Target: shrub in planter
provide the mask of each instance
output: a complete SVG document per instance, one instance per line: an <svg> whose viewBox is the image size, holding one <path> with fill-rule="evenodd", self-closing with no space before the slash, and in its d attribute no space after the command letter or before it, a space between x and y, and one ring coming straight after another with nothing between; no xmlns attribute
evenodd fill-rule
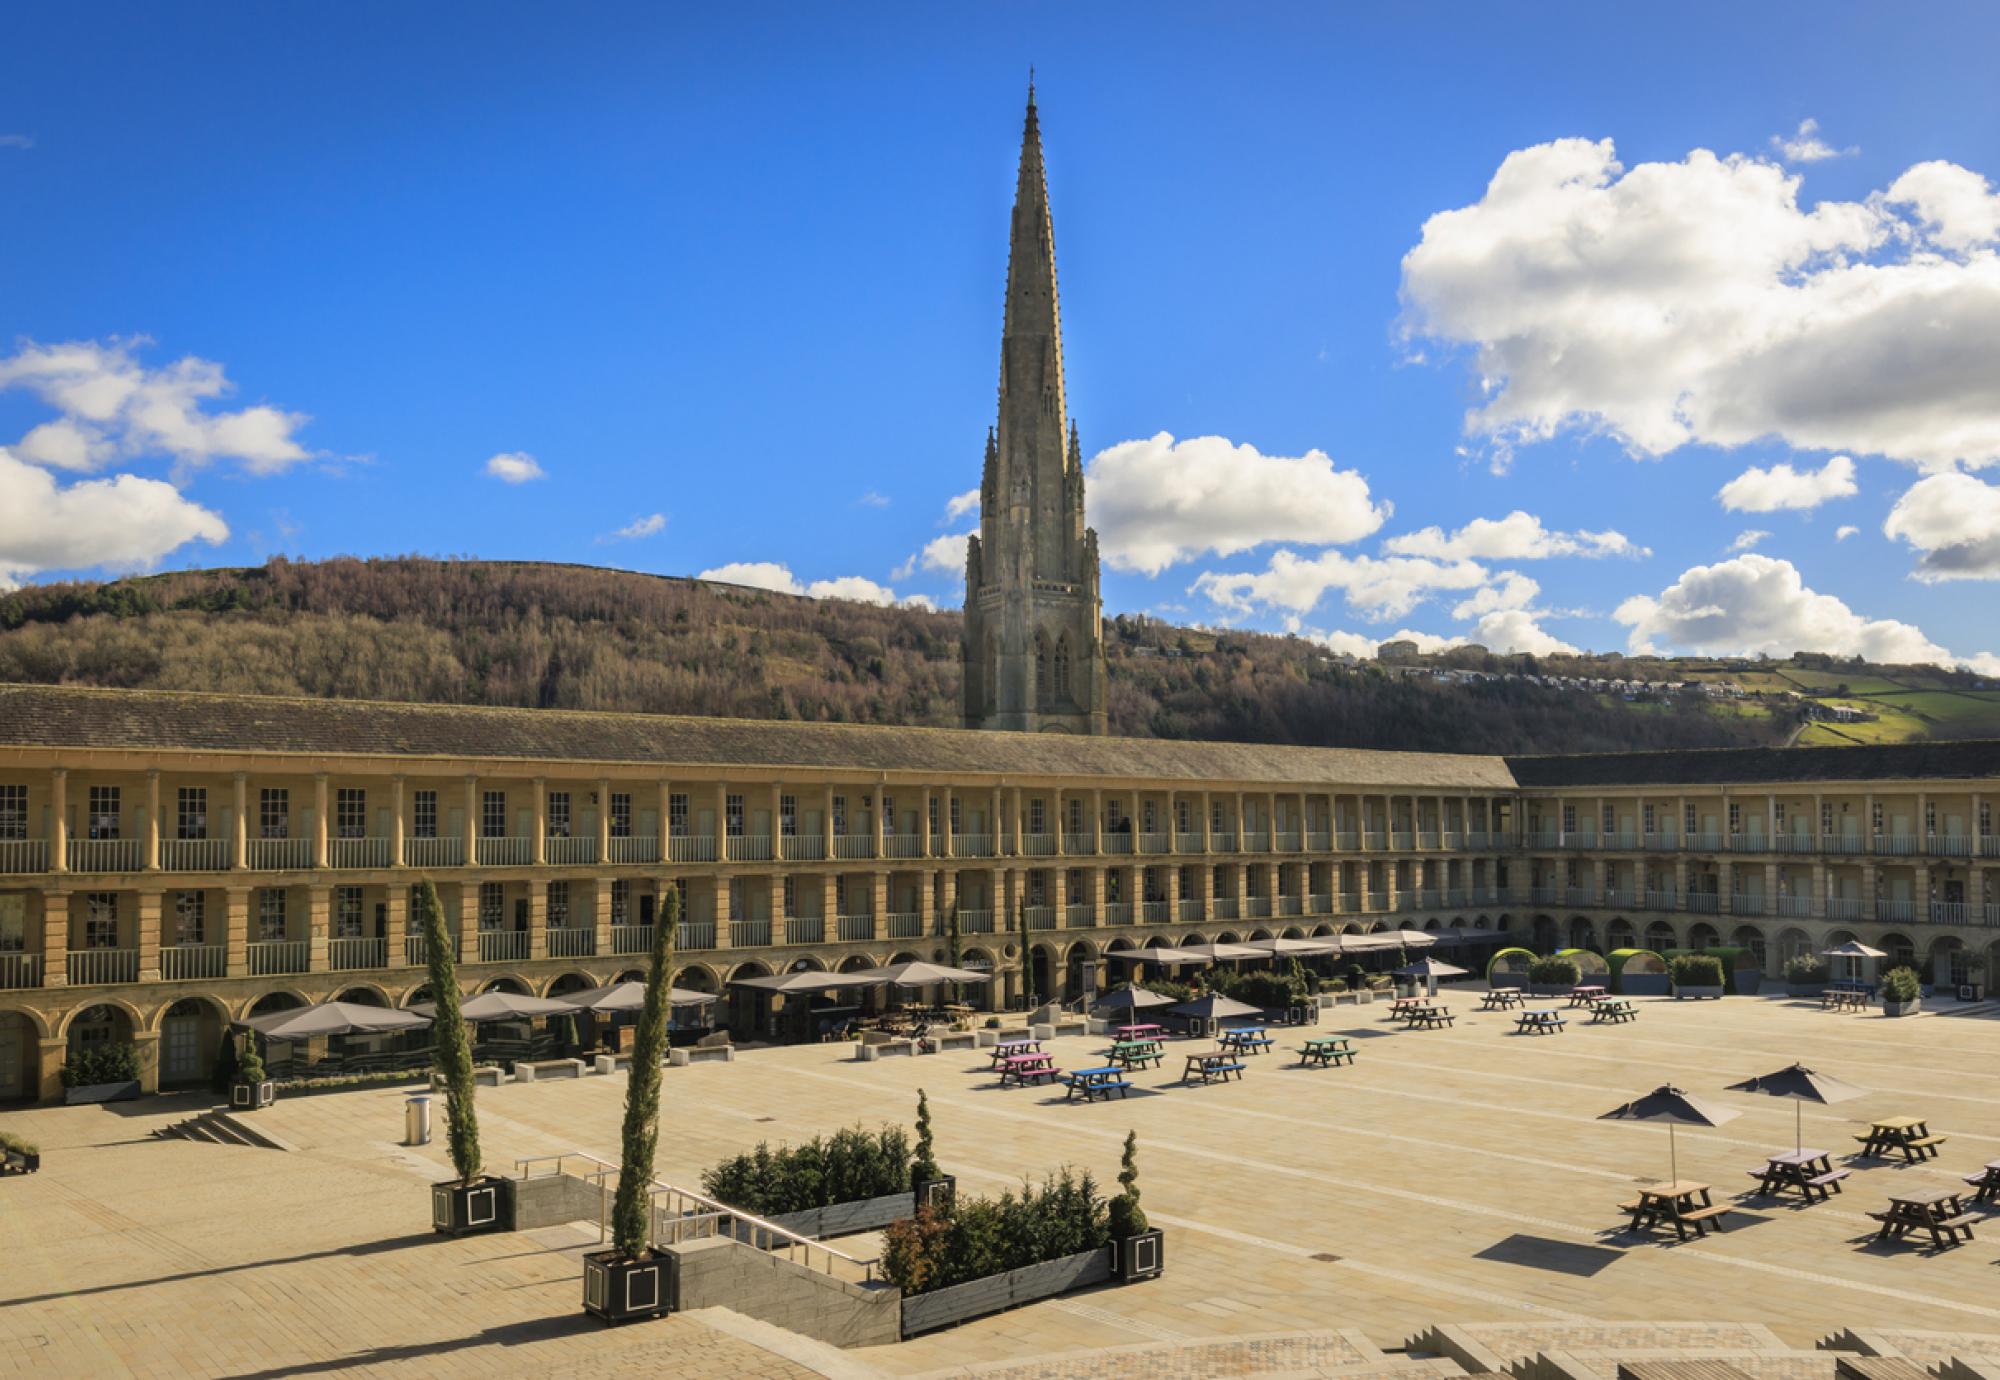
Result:
<svg viewBox="0 0 2000 1380"><path fill-rule="evenodd" d="M729 1205L760 1216L770 1217L910 1191L912 1159L907 1137L901 1128L885 1127L874 1134L853 1127L773 1152L766 1143L708 1168L702 1175L703 1192Z"/></svg>
<svg viewBox="0 0 2000 1380"><path fill-rule="evenodd" d="M60 1071L61 1084L67 1089L133 1082L139 1078L137 1049L130 1043L107 1043L70 1050Z"/></svg>
<svg viewBox="0 0 2000 1380"><path fill-rule="evenodd" d="M1673 958L1669 964L1675 997L1720 997L1724 994L1725 980L1720 958L1707 954L1682 954Z"/></svg>
<svg viewBox="0 0 2000 1380"><path fill-rule="evenodd" d="M907 1296L945 1288L1011 1270L1103 1248L1110 1240L1107 1213L1089 1173L1076 1176L1066 1169L1037 1186L1024 1183L1018 1197L1009 1192L998 1199L959 1199L949 1214L926 1208L889 1226L884 1235L882 1266L884 1277Z"/></svg>
<svg viewBox="0 0 2000 1380"><path fill-rule="evenodd" d="M416 923L425 940L430 991L436 1008L433 1020L434 1066L444 1085L448 1151L458 1179L432 1184L433 1230L454 1236L513 1229L513 1182L507 1178L483 1175L475 1105L475 1083L468 1031L462 1016L455 970L455 943L445 930L441 906L431 881L422 880L416 900Z"/></svg>
<svg viewBox="0 0 2000 1380"><path fill-rule="evenodd" d="M656 928L643 1005L637 1026L627 1087L618 1188L612 1210L612 1248L584 1255L584 1310L611 1324L659 1315L670 1309L673 1256L654 1250L650 1241L653 1179L660 1119L661 1065L668 1047L669 986L674 940L680 917L678 891L669 887Z"/></svg>
<svg viewBox="0 0 2000 1380"><path fill-rule="evenodd" d="M1571 988L1577 985L1581 977L1580 967L1574 959L1559 955L1536 957L1528 966L1527 979L1531 985L1542 987Z"/></svg>
<svg viewBox="0 0 2000 1380"><path fill-rule="evenodd" d="M1119 1279L1126 1282L1157 1276L1163 1271L1163 1233L1150 1227L1140 1201L1136 1163L1136 1132L1128 1131L1123 1151L1119 1176L1121 1192L1110 1201L1108 1212L1108 1227L1116 1252L1116 1268Z"/></svg>
<svg viewBox="0 0 2000 1380"><path fill-rule="evenodd" d="M22 1172L36 1172L39 1168L39 1150L36 1144L10 1132L0 1131L0 1160L4 1160L5 1168Z"/></svg>
<svg viewBox="0 0 2000 1380"><path fill-rule="evenodd" d="M1788 985L1795 995L1815 993L1829 981L1829 968L1817 955L1799 954L1786 961L1784 972Z"/></svg>
<svg viewBox="0 0 2000 1380"><path fill-rule="evenodd" d="M240 1061L236 1062L230 1086L231 1109L249 1111L274 1105L275 1085L269 1078L264 1063L251 1035L251 1042Z"/></svg>
<svg viewBox="0 0 2000 1380"><path fill-rule="evenodd" d="M914 1197L914 1206L920 1209L927 1207L949 1213L955 1200L955 1177L944 1174L935 1159L932 1127L926 1093L920 1088L916 1124L916 1144L909 1168L910 1187Z"/></svg>
<svg viewBox="0 0 2000 1380"><path fill-rule="evenodd" d="M1899 966L1884 973L1880 988L1886 1014L1894 1017L1909 1014L1919 1009L1921 1002L1921 983L1915 971L1906 966Z"/></svg>

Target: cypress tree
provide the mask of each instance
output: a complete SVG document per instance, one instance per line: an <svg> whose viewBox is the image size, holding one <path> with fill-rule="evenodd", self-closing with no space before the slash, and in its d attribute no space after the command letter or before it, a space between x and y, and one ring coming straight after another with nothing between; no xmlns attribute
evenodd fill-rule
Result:
<svg viewBox="0 0 2000 1380"><path fill-rule="evenodd" d="M419 884L416 899L418 925L425 941L430 991L436 1008L433 1022L434 1066L445 1081L447 1137L450 1157L462 1184L470 1184L482 1167L474 1100L475 1090L471 1049L461 1011L452 940L445 927L442 910L434 885L427 877Z"/></svg>
<svg viewBox="0 0 2000 1380"><path fill-rule="evenodd" d="M659 1128L661 1077L661 1063L667 1050L673 946L679 919L678 888L667 887L657 924L642 1013L637 1025L627 1091L619 1179L612 1217L613 1245L625 1259L639 1259L649 1244L652 1182Z"/></svg>
<svg viewBox="0 0 2000 1380"><path fill-rule="evenodd" d="M962 967L961 932L957 901L955 896L946 918L947 956L947 965L956 968ZM947 986L949 1000L954 1003L961 1001L961 984L954 982Z"/></svg>
<svg viewBox="0 0 2000 1380"><path fill-rule="evenodd" d="M1148 1230L1148 1220L1141 1205L1136 1162L1136 1132L1128 1130L1118 1175L1121 1191L1110 1203L1110 1226L1113 1236L1123 1239Z"/></svg>
<svg viewBox="0 0 2000 1380"><path fill-rule="evenodd" d="M910 1169L912 1190L920 1181L938 1179L942 1173L934 1157L934 1140L926 1093L920 1088L915 1126L916 1141Z"/></svg>
<svg viewBox="0 0 2000 1380"><path fill-rule="evenodd" d="M1021 941L1021 972L1024 1009L1030 1012L1034 1009L1036 996L1028 925L1025 914L1025 902L1017 904L1017 917Z"/></svg>

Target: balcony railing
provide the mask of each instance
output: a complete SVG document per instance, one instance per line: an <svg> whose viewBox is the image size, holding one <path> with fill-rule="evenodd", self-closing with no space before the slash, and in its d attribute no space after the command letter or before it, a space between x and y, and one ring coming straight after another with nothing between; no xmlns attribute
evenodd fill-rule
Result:
<svg viewBox="0 0 2000 1380"><path fill-rule="evenodd" d="M994 916L991 909L975 908L961 908L958 912L958 923L961 933L992 933L994 929Z"/></svg>
<svg viewBox="0 0 2000 1380"><path fill-rule="evenodd" d="M1694 832L1683 835L1686 849L1696 851L1719 851L1723 849L1725 836L1718 832Z"/></svg>
<svg viewBox="0 0 2000 1380"><path fill-rule="evenodd" d="M716 947L717 935L717 925L713 919L685 921L677 924L675 936L676 948L684 950L710 950Z"/></svg>
<svg viewBox="0 0 2000 1380"><path fill-rule="evenodd" d="M1596 893L1592 887L1566 887L1564 891L1564 904L1574 907L1590 907L1596 905Z"/></svg>
<svg viewBox="0 0 2000 1380"><path fill-rule="evenodd" d="M427 942L422 934L405 934L403 961L406 966L417 967L427 964Z"/></svg>
<svg viewBox="0 0 2000 1380"><path fill-rule="evenodd" d="M856 914L841 914L836 917L836 932L839 940L845 942L867 941L874 939L876 922L873 914L860 913ZM796 939L789 942L801 942Z"/></svg>
<svg viewBox="0 0 2000 1380"><path fill-rule="evenodd" d="M1239 851L1250 852L1268 852L1271 848L1271 834L1266 830L1251 830L1241 833Z"/></svg>
<svg viewBox="0 0 2000 1380"><path fill-rule="evenodd" d="M1562 889L1551 886L1535 886L1530 889L1529 903L1536 905L1561 905L1563 896Z"/></svg>
<svg viewBox="0 0 2000 1380"><path fill-rule="evenodd" d="M1162 854L1171 851L1171 835L1164 832L1143 833L1139 838L1140 851L1151 854Z"/></svg>
<svg viewBox="0 0 2000 1380"><path fill-rule="evenodd" d="M1637 850L1640 845L1639 834L1628 831L1605 832L1601 837L1601 847L1612 850L1629 851Z"/></svg>
<svg viewBox="0 0 2000 1380"><path fill-rule="evenodd" d="M1815 840L1813 835L1785 832L1774 834L1772 851L1789 854L1805 854L1814 851Z"/></svg>
<svg viewBox="0 0 2000 1380"><path fill-rule="evenodd" d="M632 836L613 836L608 841L608 862L612 864L652 864L660 861L659 839L655 834L644 837Z"/></svg>
<svg viewBox="0 0 2000 1380"><path fill-rule="evenodd" d="M1679 835L1670 831L1646 833L1642 835L1642 847L1648 851L1674 851L1679 845Z"/></svg>
<svg viewBox="0 0 2000 1380"><path fill-rule="evenodd" d="M1307 913L1320 915L1331 914L1333 910L1333 893L1309 893L1305 899L1305 909Z"/></svg>
<svg viewBox="0 0 2000 1380"><path fill-rule="evenodd" d="M1281 916L1298 916L1304 914L1304 902L1302 896L1295 895L1280 895L1277 899L1277 914Z"/></svg>
<svg viewBox="0 0 2000 1380"><path fill-rule="evenodd" d="M246 946L247 965L250 975L257 976L304 972L309 966L309 943L305 940L279 940L275 941L253 941Z"/></svg>
<svg viewBox="0 0 2000 1380"><path fill-rule="evenodd" d="M42 985L42 968L41 955L15 952L0 952L0 990L36 988Z"/></svg>
<svg viewBox="0 0 2000 1380"><path fill-rule="evenodd" d="M1332 836L1330 832L1322 830L1314 831L1309 829L1304 836L1304 846L1307 851L1322 852L1328 851L1331 845Z"/></svg>
<svg viewBox="0 0 2000 1380"><path fill-rule="evenodd" d="M1670 889L1654 890L1650 889L1643 892L1643 905L1646 909L1660 911L1671 911L1676 909L1676 893Z"/></svg>
<svg viewBox="0 0 2000 1380"><path fill-rule="evenodd" d="M595 835L583 836L550 836L545 841L545 858L550 865L567 866L593 864L598 861L598 841Z"/></svg>
<svg viewBox="0 0 2000 1380"><path fill-rule="evenodd" d="M1362 832L1362 847L1367 850L1376 851L1386 850L1389 842L1389 834L1385 831L1370 830Z"/></svg>
<svg viewBox="0 0 2000 1380"><path fill-rule="evenodd" d="M851 834L837 835L834 840L835 850L834 857L841 859L867 859L875 856L875 839L873 834Z"/></svg>
<svg viewBox="0 0 2000 1380"><path fill-rule="evenodd" d="M1868 838L1858 833L1827 833L1820 835L1820 848L1823 853L1842 855L1859 855L1868 852Z"/></svg>
<svg viewBox="0 0 2000 1380"><path fill-rule="evenodd" d="M1140 911L1141 918L1144 923L1164 923L1172 919L1172 905L1164 900L1148 900L1141 903Z"/></svg>
<svg viewBox="0 0 2000 1380"><path fill-rule="evenodd" d="M611 926L611 952L616 955L649 953L654 945L655 925L619 924Z"/></svg>
<svg viewBox="0 0 2000 1380"><path fill-rule="evenodd" d="M1134 852L1135 837L1131 832L1124 830L1113 831L1107 830L1102 837L1102 851L1107 854L1128 855Z"/></svg>
<svg viewBox="0 0 2000 1380"><path fill-rule="evenodd" d="M330 938L329 945L329 966L336 970L373 969L387 966L387 938L358 937Z"/></svg>
<svg viewBox="0 0 2000 1380"><path fill-rule="evenodd" d="M746 835L727 836L727 857L729 861L773 861L773 839L767 835Z"/></svg>
<svg viewBox="0 0 2000 1380"><path fill-rule="evenodd" d="M423 869L433 869L464 866L465 848L463 837L406 837L404 841L404 861L407 866ZM267 840L262 842L272 845L298 843L292 840ZM294 863L279 861L266 865L284 867L299 866ZM254 861L257 852L253 844L253 866L261 865Z"/></svg>
<svg viewBox="0 0 2000 1380"><path fill-rule="evenodd" d="M1175 905L1175 915L1180 922L1197 922L1203 919L1203 901L1197 898L1182 898Z"/></svg>
<svg viewBox="0 0 2000 1380"><path fill-rule="evenodd" d="M246 841L246 867L258 870L306 870L312 866L312 845L308 838L251 838Z"/></svg>
<svg viewBox="0 0 2000 1380"><path fill-rule="evenodd" d="M1990 858L2000 858L2000 835L1982 835L1979 840L1979 856Z"/></svg>
<svg viewBox="0 0 2000 1380"><path fill-rule="evenodd" d="M1019 836L1019 851L1021 855L1037 857L1054 856L1057 851L1057 835L1050 833L1024 833Z"/></svg>
<svg viewBox="0 0 2000 1380"><path fill-rule="evenodd" d="M990 857L994 855L993 837L989 834L976 834L964 833L955 836L953 842L954 855L961 858Z"/></svg>
<svg viewBox="0 0 2000 1380"><path fill-rule="evenodd" d="M669 862L713 862L717 860L717 839L713 836L678 835L669 837L668 843Z"/></svg>
<svg viewBox="0 0 2000 1380"><path fill-rule="evenodd" d="M1556 829L1535 829L1531 828L1522 831L1521 843L1524 848L1554 849L1561 846L1562 836Z"/></svg>
<svg viewBox="0 0 2000 1380"><path fill-rule="evenodd" d="M1792 896L1786 895L1775 898L1776 913L1778 916L1790 918L1811 918L1813 911L1813 899L1809 896Z"/></svg>
<svg viewBox="0 0 2000 1380"><path fill-rule="evenodd" d="M890 859L920 859L925 855L922 835L918 834L895 834L885 836L883 843L883 857Z"/></svg>
<svg viewBox="0 0 2000 1380"><path fill-rule="evenodd" d="M1089 856L1095 853L1093 838L1089 833L1064 832L1061 837L1064 854L1076 856Z"/></svg>
<svg viewBox="0 0 2000 1380"><path fill-rule="evenodd" d="M1076 929L1091 929L1096 923L1094 910L1092 906L1086 903L1067 904L1063 909L1063 922L1065 928Z"/></svg>
<svg viewBox="0 0 2000 1380"><path fill-rule="evenodd" d="M1269 918L1272 913L1272 899L1267 896L1246 897L1243 902L1242 918Z"/></svg>
<svg viewBox="0 0 2000 1380"><path fill-rule="evenodd" d="M892 939L910 939L921 938L923 934L923 918L921 912L890 912L887 917L888 937Z"/></svg>
<svg viewBox="0 0 2000 1380"><path fill-rule="evenodd" d="M1333 846L1336 851L1347 852L1356 851L1360 843L1360 834L1354 831L1339 831L1333 837Z"/></svg>
<svg viewBox="0 0 2000 1380"><path fill-rule="evenodd" d="M477 861L481 866L526 866L532 864L534 839L526 836L500 836L496 837L480 837L475 840Z"/></svg>
<svg viewBox="0 0 2000 1380"><path fill-rule="evenodd" d="M1692 913L1715 914L1720 913L1719 892L1689 892L1687 899L1687 909Z"/></svg>
<svg viewBox="0 0 2000 1380"><path fill-rule="evenodd" d="M333 838L328 841L330 866L336 868L358 869L363 868L385 868L391 865L391 840L387 838L360 837L356 838Z"/></svg>
<svg viewBox="0 0 2000 1380"><path fill-rule="evenodd" d="M1873 844L1873 851L1878 855L1904 856L1916 853L1918 840L1914 835L1888 834L1875 834Z"/></svg>
<svg viewBox="0 0 2000 1380"><path fill-rule="evenodd" d="M1339 894L1339 905L1341 913L1359 913L1362 909L1362 896L1358 891L1344 891Z"/></svg>
<svg viewBox="0 0 2000 1380"><path fill-rule="evenodd" d="M546 931L548 956L552 958L573 958L594 956L596 951L594 928L583 926L551 927Z"/></svg>
<svg viewBox="0 0 2000 1380"><path fill-rule="evenodd" d="M792 944L818 943L824 941L826 929L824 917L790 917L783 922L786 942Z"/></svg>
<svg viewBox="0 0 2000 1380"><path fill-rule="evenodd" d="M47 869L48 848L46 840L32 839L0 840L0 874L40 873Z"/></svg>
<svg viewBox="0 0 2000 1380"><path fill-rule="evenodd" d="M1736 832L1728 836L1728 851L1739 853L1759 853L1771 851L1771 843L1761 830Z"/></svg>
<svg viewBox="0 0 2000 1380"><path fill-rule="evenodd" d="M212 871L227 870L230 866L230 842L226 839L162 839L160 843L160 867L168 871Z"/></svg>
<svg viewBox="0 0 2000 1380"><path fill-rule="evenodd" d="M1864 899L1848 897L1829 897L1826 902L1827 919L1832 920L1863 920L1867 914L1867 903Z"/></svg>
<svg viewBox="0 0 2000 1380"><path fill-rule="evenodd" d="M1238 898L1230 896L1214 896L1211 902L1212 918L1216 920L1232 920L1240 918L1240 903Z"/></svg>
<svg viewBox="0 0 2000 1380"><path fill-rule="evenodd" d="M1926 851L1932 855L1955 857L1970 857L1975 855L1977 840L1970 836L1933 834L1926 837Z"/></svg>
<svg viewBox="0 0 2000 1380"><path fill-rule="evenodd" d="M1273 836L1273 850L1281 852L1299 852L1303 845L1304 834L1300 831L1278 831Z"/></svg>
<svg viewBox="0 0 2000 1380"><path fill-rule="evenodd" d="M1233 852L1237 850L1237 836L1233 831L1219 830L1211 833L1210 851L1217 852Z"/></svg>
<svg viewBox="0 0 2000 1380"><path fill-rule="evenodd" d="M1171 834L1173 851L1184 853L1198 853L1204 851L1202 835L1196 832L1181 831Z"/></svg>
<svg viewBox="0 0 2000 1380"><path fill-rule="evenodd" d="M1899 900L1888 899L1876 901L1877 919L1886 922L1909 922L1915 918L1916 902L1909 900Z"/></svg>
<svg viewBox="0 0 2000 1380"><path fill-rule="evenodd" d="M1133 923L1133 905L1128 902L1107 902L1104 907L1104 922L1107 926L1118 925L1128 925Z"/></svg>
<svg viewBox="0 0 2000 1380"><path fill-rule="evenodd" d="M141 843L134 839L70 839L67 848L67 865L72 872L92 873L138 871L141 863Z"/></svg>
<svg viewBox="0 0 2000 1380"><path fill-rule="evenodd" d="M1023 920L1030 930L1048 930L1057 928L1057 919L1055 907L1047 905L1023 907Z"/></svg>
<svg viewBox="0 0 2000 1380"><path fill-rule="evenodd" d="M523 961L528 957L530 950L530 936L527 930L487 930L477 934L477 950L479 962Z"/></svg>
<svg viewBox="0 0 2000 1380"><path fill-rule="evenodd" d="M1730 908L1732 914L1746 916L1758 916L1770 913L1766 896L1762 892L1732 892Z"/></svg>
<svg viewBox="0 0 2000 1380"><path fill-rule="evenodd" d="M84 985L108 983L127 983L136 981L138 970L138 951L135 947L70 950L67 956L67 975L70 985Z"/></svg>
<svg viewBox="0 0 2000 1380"><path fill-rule="evenodd" d="M731 947L768 947L772 941L772 923L768 918L748 920L732 920L729 925ZM823 925L816 918L809 922L812 927L811 934L823 933ZM792 925L802 923L794 919L786 921L788 939ZM790 942L807 942L801 939Z"/></svg>

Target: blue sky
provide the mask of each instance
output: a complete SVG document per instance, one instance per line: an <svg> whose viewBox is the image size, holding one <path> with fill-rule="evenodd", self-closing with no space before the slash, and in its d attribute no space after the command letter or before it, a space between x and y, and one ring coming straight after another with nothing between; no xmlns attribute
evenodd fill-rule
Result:
<svg viewBox="0 0 2000 1380"><path fill-rule="evenodd" d="M728 568L822 592L959 601L947 504L974 486L993 408L1007 229L1028 64L1037 66L1062 283L1069 400L1094 466L1091 516L1106 536L1106 610L1301 631L1356 647L1404 630L1534 649L1833 650L1897 659L1960 658L2000 671L1992 599L2000 558L2000 99L1989 73L2000 17L1987 6L1933 6L1919 23L1882 6L1472 7L1188 6L258 6L24 11L0 60L0 580L320 555L415 552L596 562L675 574Z"/></svg>

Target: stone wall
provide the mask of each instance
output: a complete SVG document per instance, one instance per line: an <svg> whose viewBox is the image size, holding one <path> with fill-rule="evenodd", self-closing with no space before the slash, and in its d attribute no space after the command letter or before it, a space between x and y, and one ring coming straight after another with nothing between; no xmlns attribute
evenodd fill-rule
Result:
<svg viewBox="0 0 2000 1380"><path fill-rule="evenodd" d="M901 1291L887 1284L852 1284L786 1259L725 1238L717 1237L665 1246L664 1250L676 1258L675 1310L682 1311L719 1306L835 1346L854 1347L890 1344L902 1339Z"/></svg>
<svg viewBox="0 0 2000 1380"><path fill-rule="evenodd" d="M558 1225L573 1221L598 1221L603 1210L598 1184L571 1174L562 1173L515 1180L515 1230L521 1230Z"/></svg>

